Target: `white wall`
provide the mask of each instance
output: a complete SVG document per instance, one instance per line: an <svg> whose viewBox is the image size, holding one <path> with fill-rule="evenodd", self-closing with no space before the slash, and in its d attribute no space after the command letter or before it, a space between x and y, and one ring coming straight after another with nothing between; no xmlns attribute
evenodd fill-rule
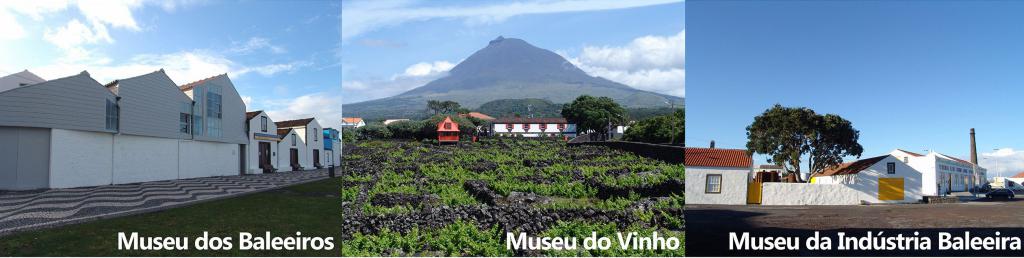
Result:
<svg viewBox="0 0 1024 258"><path fill-rule="evenodd" d="M52 129L51 139L53 144L50 161L50 188L67 188L88 186L107 185L112 183L113 135L109 133L92 132L58 129Z"/></svg>
<svg viewBox="0 0 1024 258"><path fill-rule="evenodd" d="M314 169L314 150L318 150L319 160L321 165L325 165L323 138L323 128L314 118L307 126L305 130L296 130L306 143L306 155L305 155L303 167L307 169ZM302 137L304 133L305 137Z"/></svg>
<svg viewBox="0 0 1024 258"><path fill-rule="evenodd" d="M122 134L114 136L114 148L113 183L118 184L165 180L177 179L179 171L178 157L179 153L179 139L173 139L126 135Z"/></svg>
<svg viewBox="0 0 1024 258"><path fill-rule="evenodd" d="M239 174L239 144L198 141L181 141L179 147L179 178L188 178L237 175Z"/></svg>
<svg viewBox="0 0 1024 258"><path fill-rule="evenodd" d="M771 182L762 184L762 205L857 205L866 195L845 185L837 184L820 184L798 183L779 183ZM689 200L689 192L687 192L687 197Z"/></svg>
<svg viewBox="0 0 1024 258"><path fill-rule="evenodd" d="M298 156L300 163L305 169L311 168L301 164L307 155L306 154L306 147L301 137L296 136L296 141L295 146L292 146L292 134L298 135L297 130L293 130L278 143L277 147L278 171L292 171L290 159L290 149L294 148L298 150Z"/></svg>
<svg viewBox="0 0 1024 258"><path fill-rule="evenodd" d="M741 205L746 204L748 173L752 170L748 168L722 167L701 167L691 166L686 168L685 180L686 198L686 204L728 204ZM722 185L721 193L706 193L706 179L708 174L718 174L722 175Z"/></svg>

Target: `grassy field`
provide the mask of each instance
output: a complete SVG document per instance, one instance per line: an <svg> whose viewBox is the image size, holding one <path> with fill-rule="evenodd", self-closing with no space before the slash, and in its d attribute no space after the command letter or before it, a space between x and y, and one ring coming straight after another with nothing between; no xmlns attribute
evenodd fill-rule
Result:
<svg viewBox="0 0 1024 258"><path fill-rule="evenodd" d="M329 179L228 199L214 201L157 212L21 233L0 238L0 256L221 256L339 256L338 244L340 234L339 179ZM202 234L207 230L211 236L232 237L234 244L233 251L117 251L117 232L138 232L140 236L188 237L190 242ZM303 236L334 237L335 251L238 251L238 232L248 232L261 237L269 230L273 236L289 237L294 236L296 231L301 231Z"/></svg>
<svg viewBox="0 0 1024 258"><path fill-rule="evenodd" d="M345 155L342 176L343 215L349 223L344 226L342 252L343 256L412 255L506 256L513 255L600 256L682 256L685 250L619 250L555 252L516 252L505 248L505 232L525 232L532 236L563 236L584 238L593 232L614 238L616 232L636 232L647 234L656 231L662 236L683 237L682 194L683 165L670 164L599 146L570 146L558 140L506 139L484 139L477 143L464 142L454 146L437 146L428 142L388 141L371 141L355 144Z"/></svg>

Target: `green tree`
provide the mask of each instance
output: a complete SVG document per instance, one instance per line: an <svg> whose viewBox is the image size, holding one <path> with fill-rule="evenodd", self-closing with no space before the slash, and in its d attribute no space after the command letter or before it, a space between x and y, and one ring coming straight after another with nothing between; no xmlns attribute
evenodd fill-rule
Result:
<svg viewBox="0 0 1024 258"><path fill-rule="evenodd" d="M625 109L609 97L595 97L587 95L582 95L577 98L571 103L567 104L562 110L562 116L571 122L576 124L578 133L583 133L592 130L597 134L606 138L609 125L621 125L625 119Z"/></svg>
<svg viewBox="0 0 1024 258"><path fill-rule="evenodd" d="M364 126L357 129L360 139L391 139L392 135L388 128L382 124L372 124Z"/></svg>
<svg viewBox="0 0 1024 258"><path fill-rule="evenodd" d="M427 105L428 110L432 111L434 115L440 114L442 112L443 108L442 102L437 100L428 100Z"/></svg>
<svg viewBox="0 0 1024 258"><path fill-rule="evenodd" d="M785 167L787 171L801 175L801 162L803 157L807 155L809 172L811 175L840 164L844 156L854 156L859 157L863 151L862 146L858 143L859 133L848 120L833 114L820 115L808 108L785 107L777 104L755 118L753 123L747 129L748 142L746 146L748 154L758 153L768 155L768 162Z"/></svg>
<svg viewBox="0 0 1024 258"><path fill-rule="evenodd" d="M624 134L623 140L632 141L654 143L659 143L682 144L684 138L685 112L679 108L674 114L651 117L647 119L641 120L631 125Z"/></svg>
<svg viewBox="0 0 1024 258"><path fill-rule="evenodd" d="M387 129L391 132L393 138L400 139L417 139L424 138L420 136L420 132L423 126L423 121L399 121L387 125Z"/></svg>

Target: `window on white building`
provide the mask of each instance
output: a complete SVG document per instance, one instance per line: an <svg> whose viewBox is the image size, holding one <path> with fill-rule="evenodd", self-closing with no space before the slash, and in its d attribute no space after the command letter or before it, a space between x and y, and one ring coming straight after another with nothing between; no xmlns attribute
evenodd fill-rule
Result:
<svg viewBox="0 0 1024 258"><path fill-rule="evenodd" d="M887 165L887 174L895 174L895 163L893 162L888 162Z"/></svg>
<svg viewBox="0 0 1024 258"><path fill-rule="evenodd" d="M706 178L706 193L721 193L722 176L719 174L709 174Z"/></svg>
<svg viewBox="0 0 1024 258"><path fill-rule="evenodd" d="M265 116L261 116L261 128L262 132L267 132L268 128L268 118Z"/></svg>
<svg viewBox="0 0 1024 258"><path fill-rule="evenodd" d="M222 97L220 87L212 86L208 88L208 94L206 100L207 104L206 107L207 123L208 131L207 135L213 137L222 137Z"/></svg>
<svg viewBox="0 0 1024 258"><path fill-rule="evenodd" d="M318 142L318 140L320 137L318 133L318 129L316 128L313 129L313 133L312 137L313 137L315 142Z"/></svg>
<svg viewBox="0 0 1024 258"><path fill-rule="evenodd" d="M296 137L295 133L294 135L293 133L291 136L291 142L292 146L296 146L296 141L297 143Z"/></svg>

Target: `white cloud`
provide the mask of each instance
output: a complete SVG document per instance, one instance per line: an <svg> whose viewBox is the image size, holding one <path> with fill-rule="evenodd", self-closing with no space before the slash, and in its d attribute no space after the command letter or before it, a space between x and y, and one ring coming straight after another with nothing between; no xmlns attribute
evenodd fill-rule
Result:
<svg viewBox="0 0 1024 258"><path fill-rule="evenodd" d="M455 65L447 61L436 61L432 63L425 62L421 62L408 67L404 72L404 76L414 77L431 76L439 74L444 73L452 69Z"/></svg>
<svg viewBox="0 0 1024 258"><path fill-rule="evenodd" d="M83 16L92 23L97 24L107 24L113 27L136 31L140 30L132 12L132 10L142 6L143 2L140 0L79 0L77 6Z"/></svg>
<svg viewBox="0 0 1024 258"><path fill-rule="evenodd" d="M210 53L203 50L196 50L164 54L149 54L137 55L124 62L113 64L108 59L100 58L89 58L74 60L65 60L40 67L28 68L46 78L60 78L76 74L87 69L93 77L102 83L114 80L132 77L162 69L177 83L182 84L202 79L217 74L227 73L234 78L240 77L252 72L267 76L284 71L290 71L301 67L301 63L277 64L250 67L238 64L225 57ZM93 61L97 59L101 61Z"/></svg>
<svg viewBox="0 0 1024 258"><path fill-rule="evenodd" d="M401 93L421 86L433 80L446 76L456 64L446 61L436 61L432 62L421 62L411 65L405 69L403 73L393 75L386 79L342 81L342 86L343 94L347 96L359 96L356 98L351 98L345 99L345 103L351 103L393 96Z"/></svg>
<svg viewBox="0 0 1024 258"><path fill-rule="evenodd" d="M330 127L337 128L340 126L341 114L341 94L315 93L297 97L292 99L270 100L264 102L267 108L266 111L275 121L281 121L311 117L315 117L323 127Z"/></svg>
<svg viewBox="0 0 1024 258"><path fill-rule="evenodd" d="M242 54L248 54L258 50L266 49L275 54L279 54L287 52L285 48L277 45L271 44L269 40L265 38L257 37L253 37L244 43L235 43L233 47L227 51Z"/></svg>
<svg viewBox="0 0 1024 258"><path fill-rule="evenodd" d="M1024 150L1015 150L1011 148L1001 148L992 152L986 153L981 153L981 159L979 162L981 166L987 169L987 173L989 177L994 177L1001 174L1003 176L1011 176L1019 172L1024 171Z"/></svg>
<svg viewBox="0 0 1024 258"><path fill-rule="evenodd" d="M558 52L572 63L592 76L598 76L630 86L638 89L682 97L685 95L685 31L681 31L677 34L672 36L646 36L634 39L627 46L585 46L578 57L569 57L562 51Z"/></svg>
<svg viewBox="0 0 1024 258"><path fill-rule="evenodd" d="M345 41L371 31L412 21L421 21L438 18L448 18L463 19L468 24L484 24L500 22L510 17L531 14L590 11L620 9L680 2L682 0L641 0L631 1L609 0L584 1L579 0L560 0L556 1L536 1L505 3L488 5L472 6L440 7L415 7L411 1L376 1L342 2L342 40Z"/></svg>
<svg viewBox="0 0 1024 258"><path fill-rule="evenodd" d="M0 40L10 40L23 38L25 34L24 28L18 23L15 16L8 11L0 7Z"/></svg>
<svg viewBox="0 0 1024 258"><path fill-rule="evenodd" d="M43 37L45 40L66 51L72 51L81 50L81 46L86 44L107 43L112 43L113 39L109 35L104 25L100 24L96 24L91 28L82 23L77 19L73 19L65 25L55 30L47 28Z"/></svg>

